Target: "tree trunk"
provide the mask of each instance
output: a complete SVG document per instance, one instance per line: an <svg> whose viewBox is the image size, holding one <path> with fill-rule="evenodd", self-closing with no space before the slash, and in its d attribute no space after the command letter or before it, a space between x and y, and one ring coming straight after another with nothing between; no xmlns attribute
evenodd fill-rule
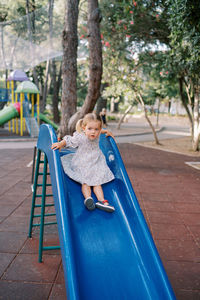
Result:
<svg viewBox="0 0 200 300"><path fill-rule="evenodd" d="M139 92L137 92L139 100L139 101L141 104L143 108L145 115L145 117L151 128L154 136L155 142L157 145L161 145L158 139L155 129L150 120L147 114L147 110L144 103L142 96Z"/></svg>
<svg viewBox="0 0 200 300"><path fill-rule="evenodd" d="M181 101L187 113L190 123L191 127L191 132L193 136L193 118L192 114L191 114L186 101L183 91L183 85L184 79L181 77L179 77L179 90L181 98Z"/></svg>
<svg viewBox="0 0 200 300"><path fill-rule="evenodd" d="M160 126L159 125L159 121L160 109L160 98L158 98L158 109L156 119L156 127Z"/></svg>
<svg viewBox="0 0 200 300"><path fill-rule="evenodd" d="M77 84L76 80L77 74L77 51L78 41L77 32L78 12L78 8L79 0L66 0L65 22L64 29L62 34L63 52L63 57L62 72L63 76L62 87L62 95L61 104L62 108L61 113L61 118L60 135L63 136L70 133L68 129L68 123L71 116L75 114L76 110L77 102Z"/></svg>
<svg viewBox="0 0 200 300"><path fill-rule="evenodd" d="M69 131L72 132L74 131L76 122L81 118L87 113L92 112L97 101L100 95L100 90L102 74L102 49L100 33L100 26L99 24L101 19L100 12L98 6L98 0L88 0L88 29L89 51L89 79L88 92L84 103L80 111L75 114L69 121Z"/></svg>
<svg viewBox="0 0 200 300"><path fill-rule="evenodd" d="M133 106L133 104L129 105L129 106L123 115L120 119L117 126L117 129L120 129L121 125L123 122L126 116L131 110Z"/></svg>
<svg viewBox="0 0 200 300"><path fill-rule="evenodd" d="M27 24L29 41L29 45L31 57L32 63L34 60L33 48L32 46L33 38L31 26L30 12L29 5L30 7L29 2L29 0L26 0L26 8L27 20ZM39 83L36 70L34 66L32 72L35 84L38 86L39 89ZM33 28L35 27L34 22L34 20L32 20ZM35 10L35 6L33 6L34 8Z"/></svg>
<svg viewBox="0 0 200 300"><path fill-rule="evenodd" d="M53 92L53 97L52 101L53 109L53 118L54 122L58 124L60 122L59 109L58 111L59 94L60 85L61 77L61 67L60 69L58 77L58 80L56 80L56 64L54 58L52 61L52 74Z"/></svg>
<svg viewBox="0 0 200 300"><path fill-rule="evenodd" d="M47 60L46 65L45 76L43 89L42 91L41 112L44 112L46 105L46 101L48 90L49 70L50 72L50 62L51 61ZM49 30L50 46L51 48L51 43L53 32L53 16L54 0L49 0L49 8L48 12L49 24Z"/></svg>
<svg viewBox="0 0 200 300"><path fill-rule="evenodd" d="M194 122L193 139L192 143L193 149L194 151L198 151L199 149L200 130L199 115L199 89L198 87L194 87Z"/></svg>
<svg viewBox="0 0 200 300"><path fill-rule="evenodd" d="M0 27L0 31L1 37L0 39L1 43L1 47L0 51L2 52L2 56L4 64L4 65L6 72L5 88L7 88L7 84L8 72L5 58L4 43L4 32L3 27L4 29L3 25L1 26ZM0 110L3 109L3 108L6 103L7 102L1 102L0 100Z"/></svg>
<svg viewBox="0 0 200 300"><path fill-rule="evenodd" d="M43 89L42 96L42 102L40 106L41 112L44 112L46 105L46 101L48 89L48 85L49 73L50 66L50 62L49 59L46 63L45 78Z"/></svg>
<svg viewBox="0 0 200 300"><path fill-rule="evenodd" d="M0 32L1 34L1 40L0 38L1 42L1 49L2 55L4 66L4 67L7 71L7 66L6 61L4 47L4 29L3 25L0 26L1 28Z"/></svg>

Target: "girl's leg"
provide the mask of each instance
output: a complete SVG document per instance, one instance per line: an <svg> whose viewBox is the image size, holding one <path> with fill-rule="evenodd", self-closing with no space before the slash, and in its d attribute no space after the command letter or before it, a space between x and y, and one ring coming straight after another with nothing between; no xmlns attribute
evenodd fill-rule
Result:
<svg viewBox="0 0 200 300"><path fill-rule="evenodd" d="M83 184L82 187L82 192L85 198L85 199L91 197L91 187L86 184Z"/></svg>
<svg viewBox="0 0 200 300"><path fill-rule="evenodd" d="M104 195L103 190L100 184L99 186L95 186L94 185L93 190L99 202L100 200L101 202L104 201ZM109 205L107 203L104 204Z"/></svg>
<svg viewBox="0 0 200 300"><path fill-rule="evenodd" d="M95 186L94 185L93 190L98 200L97 204L96 202L96 207L100 209L108 212L112 212L116 210L115 209L114 207L110 205L108 201L104 199L104 195L102 187L99 185L100 186Z"/></svg>
<svg viewBox="0 0 200 300"><path fill-rule="evenodd" d="M82 187L82 192L84 196L85 200L84 199L84 204L87 208L89 210L93 210L95 209L95 205L94 201L91 196L91 187L86 184L83 184Z"/></svg>

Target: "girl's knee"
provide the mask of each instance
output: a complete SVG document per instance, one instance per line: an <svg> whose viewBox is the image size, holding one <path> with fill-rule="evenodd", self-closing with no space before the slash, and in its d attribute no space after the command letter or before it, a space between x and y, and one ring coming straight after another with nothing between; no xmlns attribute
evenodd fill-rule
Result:
<svg viewBox="0 0 200 300"><path fill-rule="evenodd" d="M85 190L90 191L91 189L91 187L86 184L82 184L82 190Z"/></svg>

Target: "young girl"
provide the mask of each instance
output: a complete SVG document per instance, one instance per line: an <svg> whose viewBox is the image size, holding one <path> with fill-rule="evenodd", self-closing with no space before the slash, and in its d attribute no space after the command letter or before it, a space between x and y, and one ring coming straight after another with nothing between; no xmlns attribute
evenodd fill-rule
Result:
<svg viewBox="0 0 200 300"><path fill-rule="evenodd" d="M61 157L62 164L65 172L72 179L82 184L82 192L85 198L84 203L88 210L93 210L97 207L108 212L112 212L116 209L110 205L108 201L104 199L104 194L101 185L115 179L113 174L107 165L105 157L99 147L99 137L102 132L112 136L112 134L107 130L102 129L102 122L100 117L93 113L85 114L85 117L77 122L76 127L76 131L72 136L66 135L61 142L54 143L51 148L52 150L60 149L64 147L79 147L75 153L66 155ZM98 200L96 204L91 196L91 190L92 186L95 194Z"/></svg>

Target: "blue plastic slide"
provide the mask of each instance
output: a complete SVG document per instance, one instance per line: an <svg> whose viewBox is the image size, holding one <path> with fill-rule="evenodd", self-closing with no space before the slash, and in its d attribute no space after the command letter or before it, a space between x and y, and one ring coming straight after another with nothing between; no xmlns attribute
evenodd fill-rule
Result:
<svg viewBox="0 0 200 300"><path fill-rule="evenodd" d="M123 163L119 152L114 140L101 135L100 146L116 179L109 183L103 185L105 196L116 209L114 213L108 213L97 209L93 211L89 211L84 207L83 198L81 191L81 185L70 179L64 172L61 163L60 156L69 154L70 150L62 152L51 150L51 143L58 141L55 132L50 125L45 124L40 127L37 147L46 153L49 165L56 211L63 266L65 279L66 291L68 300L164 300L175 299L175 297L150 233L137 200Z"/></svg>

